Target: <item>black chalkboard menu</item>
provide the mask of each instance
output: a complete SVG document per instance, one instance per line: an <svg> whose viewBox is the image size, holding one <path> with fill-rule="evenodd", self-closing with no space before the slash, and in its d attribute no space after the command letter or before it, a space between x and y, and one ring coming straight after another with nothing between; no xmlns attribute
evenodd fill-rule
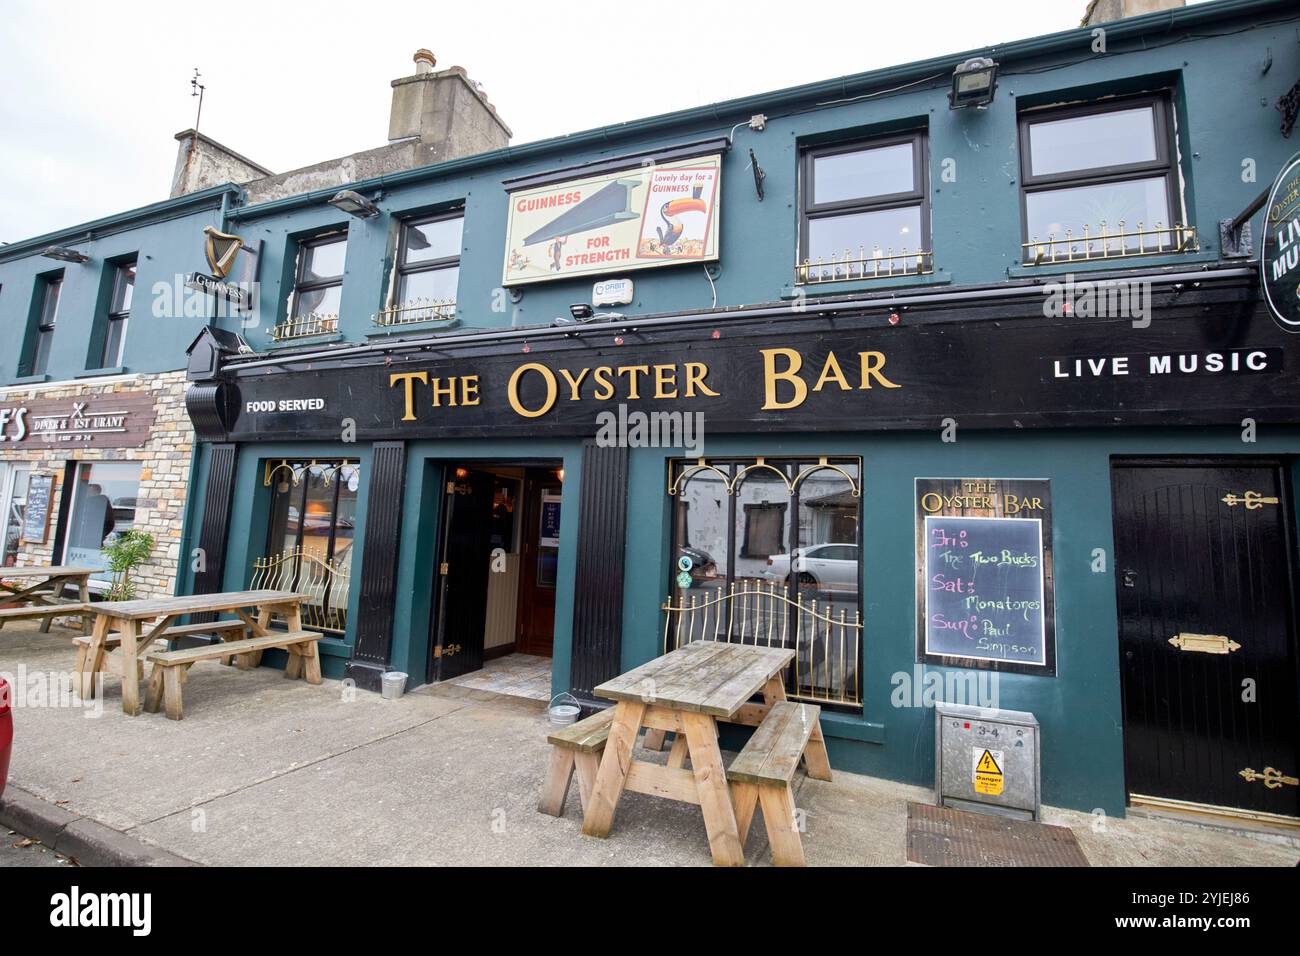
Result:
<svg viewBox="0 0 1300 956"><path fill-rule="evenodd" d="M50 511L54 480L52 475L44 474L32 474L29 479L22 528L22 538L25 543L43 544L47 541L50 515Z"/></svg>
<svg viewBox="0 0 1300 956"><path fill-rule="evenodd" d="M1054 621L1052 593L1051 518L1050 482L1038 479L953 478L916 480L918 661L1053 676L1055 672Z"/></svg>

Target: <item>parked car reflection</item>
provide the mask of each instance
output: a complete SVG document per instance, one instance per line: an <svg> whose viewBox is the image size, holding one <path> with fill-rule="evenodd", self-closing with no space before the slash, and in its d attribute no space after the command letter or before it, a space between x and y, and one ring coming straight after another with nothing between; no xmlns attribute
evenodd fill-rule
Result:
<svg viewBox="0 0 1300 956"><path fill-rule="evenodd" d="M769 556L763 575L766 579L843 594L857 592L859 571L859 550L857 544L827 543L796 549L789 554Z"/></svg>

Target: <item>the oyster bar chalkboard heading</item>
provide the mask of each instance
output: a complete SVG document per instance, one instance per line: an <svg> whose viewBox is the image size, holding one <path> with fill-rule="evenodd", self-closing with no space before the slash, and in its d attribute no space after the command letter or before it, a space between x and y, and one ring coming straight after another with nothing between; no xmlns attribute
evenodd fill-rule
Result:
<svg viewBox="0 0 1300 956"><path fill-rule="evenodd" d="M1050 483L1036 479L918 479L918 653L921 660L964 666L980 666L1042 674L1054 674L1050 555Z"/></svg>

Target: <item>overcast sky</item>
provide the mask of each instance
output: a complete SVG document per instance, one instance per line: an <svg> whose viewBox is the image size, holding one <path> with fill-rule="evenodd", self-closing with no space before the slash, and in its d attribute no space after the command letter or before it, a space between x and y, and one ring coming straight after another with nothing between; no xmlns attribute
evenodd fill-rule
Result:
<svg viewBox="0 0 1300 956"><path fill-rule="evenodd" d="M266 0L239 3L7 0L0 37L0 241L19 240L167 198L176 153L174 134L195 124L190 78L196 66L207 86L200 129L227 146L278 172L386 143L391 78L413 74L412 53L422 45L436 53L439 70L458 63L480 82L519 143L734 97L1075 27L1088 0L819 0L807 3L705 0L661 3L485 0L466 2L357 2Z"/></svg>

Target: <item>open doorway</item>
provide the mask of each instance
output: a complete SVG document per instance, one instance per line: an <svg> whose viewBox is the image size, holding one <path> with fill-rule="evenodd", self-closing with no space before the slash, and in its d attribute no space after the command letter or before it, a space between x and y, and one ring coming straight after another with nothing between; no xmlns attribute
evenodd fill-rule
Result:
<svg viewBox="0 0 1300 956"><path fill-rule="evenodd" d="M435 570L429 681L454 681L472 687L539 699L550 698L550 658L552 653L559 546L560 502L563 474L559 463L462 462L448 464L444 470L441 533Z"/></svg>

